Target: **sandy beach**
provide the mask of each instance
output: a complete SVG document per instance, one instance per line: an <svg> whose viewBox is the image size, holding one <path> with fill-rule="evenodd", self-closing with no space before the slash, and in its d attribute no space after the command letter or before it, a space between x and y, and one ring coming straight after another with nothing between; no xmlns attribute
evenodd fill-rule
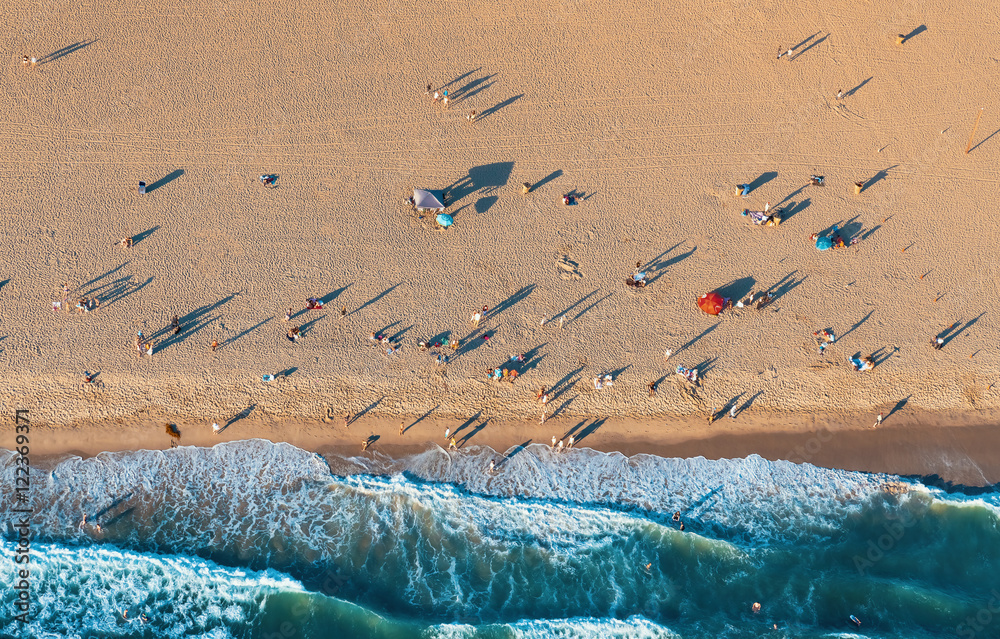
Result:
<svg viewBox="0 0 1000 639"><path fill-rule="evenodd" d="M360 449L361 438L379 435L371 450L398 455L442 441L443 430L468 423L464 445L512 446L593 427L583 442L598 449L677 456L788 458L822 431L835 434L805 461L848 469L936 475L976 486L1000 480L993 427L1000 400L997 300L999 223L993 211L1000 153L995 47L1000 18L990 3L859 7L849 2L668 7L644 1L609 10L590 2L449 4L303 2L276 12L238 2L13 5L2 19L8 54L0 78L2 173L7 189L0 213L5 259L0 274L0 411L30 410L36 454L167 447L163 422L177 423L185 446L256 437L290 441L312 451ZM444 232L404 202L414 188L447 189L455 225ZM738 300L751 292L771 292L773 304L706 315L695 302L712 289ZM861 240L852 248L818 252L808 236L834 227ZM91 313L52 312L65 281L75 298L97 297L102 306ZM755 226L739 212L770 204L785 211L780 227ZM516 384L487 381L485 371L524 353ZM137 357L131 343L138 330L154 339L153 357ZM417 342L452 337L462 347L420 353ZM536 391L551 388L550 422L540 426ZM637 262L650 274L645 290L624 286ZM839 339L821 356L812 333L831 328ZM856 374L847 361L854 354L874 357L875 369ZM403 346L392 356L368 340L375 331ZM677 364L700 369L697 388L672 373ZM424 94L427 83L452 95L448 110ZM740 415L708 425L707 414L731 407ZM468 318L485 304L492 310L477 329ZM614 387L595 390L592 378L612 374ZM262 188L260 174L278 174L277 189ZM303 311L312 295L327 302L322 311ZM298 344L284 337L291 324L303 328ZM825 187L807 186L810 174L825 175ZM342 414L362 415L345 434ZM889 416L880 430L869 430L879 412ZM750 184L747 198L735 197L735 184ZM452 356L447 367L434 362L438 351ZM209 426L233 421L219 437ZM979 109L985 111L965 153ZM425 416L400 438L396 430Z"/></svg>

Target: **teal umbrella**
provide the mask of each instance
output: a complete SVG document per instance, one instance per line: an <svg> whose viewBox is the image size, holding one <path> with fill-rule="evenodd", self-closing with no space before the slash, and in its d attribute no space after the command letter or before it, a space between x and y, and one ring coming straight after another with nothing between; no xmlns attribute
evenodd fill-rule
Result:
<svg viewBox="0 0 1000 639"><path fill-rule="evenodd" d="M451 226L454 221L452 215L441 213L436 216L436 220L439 225L446 228Z"/></svg>

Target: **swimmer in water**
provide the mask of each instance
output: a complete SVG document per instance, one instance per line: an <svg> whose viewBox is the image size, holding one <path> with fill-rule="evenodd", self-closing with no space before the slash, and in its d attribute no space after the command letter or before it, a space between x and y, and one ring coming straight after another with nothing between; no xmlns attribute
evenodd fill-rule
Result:
<svg viewBox="0 0 1000 639"><path fill-rule="evenodd" d="M646 574L651 576L651 569L652 563L647 563L643 568L643 569Z"/></svg>
<svg viewBox="0 0 1000 639"><path fill-rule="evenodd" d="M760 612L761 608L761 604L759 602L755 602L752 606L752 612L756 614Z"/></svg>
<svg viewBox="0 0 1000 639"><path fill-rule="evenodd" d="M860 621L857 617L852 614L849 618L855 625L859 627L861 626L861 622Z"/></svg>

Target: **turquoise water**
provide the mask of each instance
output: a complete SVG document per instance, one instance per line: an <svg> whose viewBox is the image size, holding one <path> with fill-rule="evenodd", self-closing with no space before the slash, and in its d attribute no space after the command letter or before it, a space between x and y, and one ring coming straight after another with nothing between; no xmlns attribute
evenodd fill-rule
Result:
<svg viewBox="0 0 1000 639"><path fill-rule="evenodd" d="M583 449L558 454L538 445L500 455L484 447L450 455L438 448L404 460L324 458L289 446L257 440L197 448L106 454L85 461L75 457L33 477L33 621L24 627L12 618L13 584L3 580L0 635L33 637L685 637L1000 637L1000 536L996 493L951 494L899 477L840 471L750 457L742 460L668 459L645 455L630 458ZM6 485L13 485L12 455L3 451L0 463ZM5 557L14 554L14 536L8 529L1 544ZM500 460L498 473L485 473L490 459ZM685 531L671 518L679 510Z"/></svg>

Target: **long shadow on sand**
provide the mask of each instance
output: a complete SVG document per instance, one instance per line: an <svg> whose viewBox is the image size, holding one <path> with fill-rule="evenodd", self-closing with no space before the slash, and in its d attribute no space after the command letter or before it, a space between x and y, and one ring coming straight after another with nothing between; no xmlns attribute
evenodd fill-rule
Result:
<svg viewBox="0 0 1000 639"><path fill-rule="evenodd" d="M65 47L54 52L44 56L38 60L38 64L45 64L80 50L98 41L100 39L90 39L92 40L81 41Z"/></svg>
<svg viewBox="0 0 1000 639"><path fill-rule="evenodd" d="M365 308L377 302L390 293L402 284L402 281L392 286L369 300L353 311L352 311L347 315L350 316L360 312Z"/></svg>
<svg viewBox="0 0 1000 639"><path fill-rule="evenodd" d="M491 195L499 189L508 183L515 163L511 162L497 162L470 168L467 175L455 181L445 189L445 195L449 206L457 203L464 198L477 192L485 196Z"/></svg>
<svg viewBox="0 0 1000 639"><path fill-rule="evenodd" d="M223 341L218 348L222 348L234 342L257 329L273 319L274 319L274 315L261 321L255 325L243 331L238 334Z"/></svg>
<svg viewBox="0 0 1000 639"><path fill-rule="evenodd" d="M350 418L345 426L349 426L368 413L380 404L385 398L384 396L378 399L374 402Z"/></svg>
<svg viewBox="0 0 1000 639"><path fill-rule="evenodd" d="M146 187L146 193L150 193L184 175L184 169L177 169L160 179Z"/></svg>
<svg viewBox="0 0 1000 639"><path fill-rule="evenodd" d="M481 121L521 98L525 94L520 94L507 99L494 106L487 109L480 114L477 120Z"/></svg>
<svg viewBox="0 0 1000 639"><path fill-rule="evenodd" d="M493 319L504 311L509 309L529 296L536 288L536 284L532 284L523 287L495 306L484 315L483 320Z"/></svg>
<svg viewBox="0 0 1000 639"><path fill-rule="evenodd" d="M718 327L722 323L716 323L706 329L701 333L690 340L677 349L675 354L679 354L696 343L701 339L710 333Z"/></svg>

